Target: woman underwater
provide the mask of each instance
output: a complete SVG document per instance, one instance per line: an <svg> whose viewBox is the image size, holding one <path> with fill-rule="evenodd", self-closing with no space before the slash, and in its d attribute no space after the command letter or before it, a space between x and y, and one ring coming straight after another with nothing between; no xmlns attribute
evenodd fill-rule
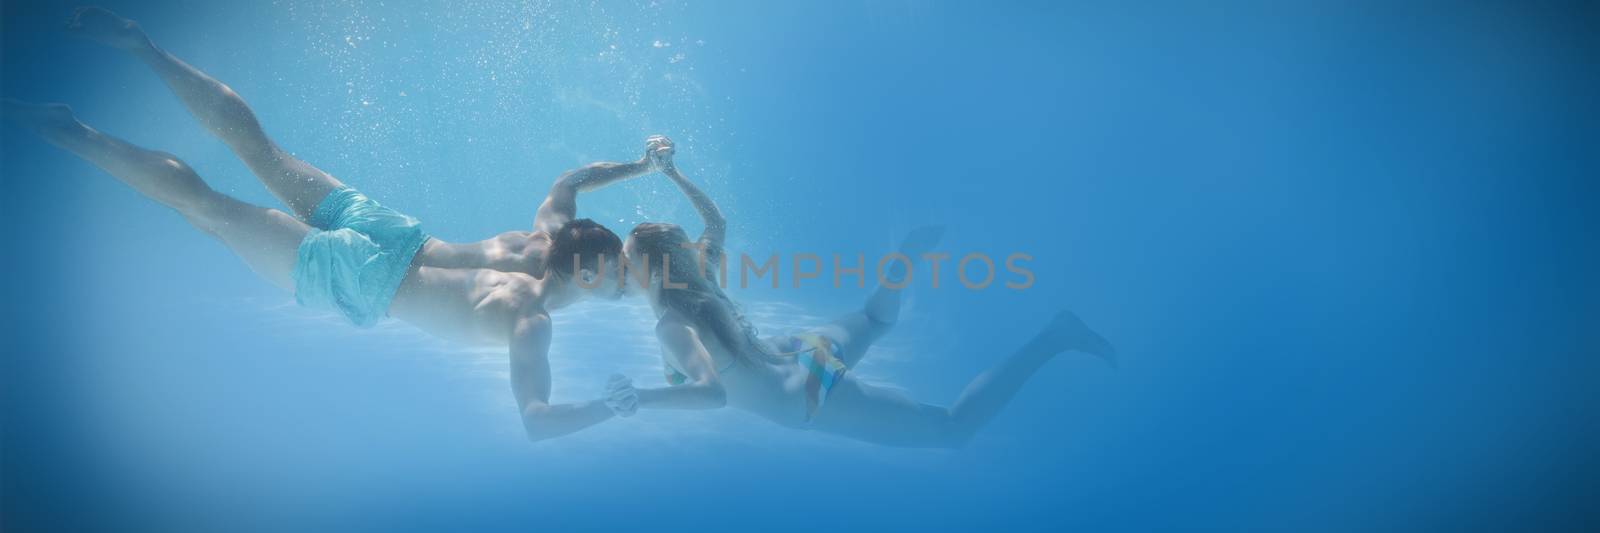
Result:
<svg viewBox="0 0 1600 533"><path fill-rule="evenodd" d="M849 371L899 319L900 291L880 285L860 310L802 334L761 338L717 283L713 269L700 266L720 261L727 225L715 203L675 168L669 143L667 149L650 152L656 166L686 194L704 220L705 232L693 242L679 225L646 222L632 229L623 250L658 320L655 330L660 342L670 387L636 388L620 374L608 382L605 404L620 416L630 416L638 409L711 409L729 406L745 410L787 427L817 430L883 445L931 448L961 447L1001 409L1039 368L1058 354L1068 351L1087 352L1115 364L1113 347L1070 312L1060 311L1043 330L998 364L974 378L950 407L918 402L896 390L861 382ZM902 244L899 252L914 258L934 247L943 231L937 228L915 230ZM898 284L907 274L898 262L887 281Z"/></svg>

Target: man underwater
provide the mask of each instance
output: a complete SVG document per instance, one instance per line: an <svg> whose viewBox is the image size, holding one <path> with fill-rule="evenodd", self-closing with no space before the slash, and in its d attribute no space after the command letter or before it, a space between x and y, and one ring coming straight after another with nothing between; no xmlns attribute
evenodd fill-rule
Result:
<svg viewBox="0 0 1600 533"><path fill-rule="evenodd" d="M224 142L291 213L249 204L211 189L193 169L173 155L136 146L82 124L67 106L30 104L8 99L3 104L5 118L104 170L144 196L179 212L194 227L220 240L260 276L293 293L303 306L336 310L358 326L368 326L389 315L437 336L461 341L510 346L514 391L528 437L535 440L563 435L614 415L601 401L550 405L551 379L547 357L552 331L548 313L588 296L616 299L624 288L618 235L591 220L576 218L576 194L654 171L659 155L672 153L672 141L660 136L647 139L645 156L631 163L595 163L560 175L537 210L532 231L511 231L474 243L450 243L426 234L418 220L384 206L276 145L265 133L253 112L233 90L156 46L136 23L101 8L78 8L67 31L129 53L153 69L208 132Z"/></svg>

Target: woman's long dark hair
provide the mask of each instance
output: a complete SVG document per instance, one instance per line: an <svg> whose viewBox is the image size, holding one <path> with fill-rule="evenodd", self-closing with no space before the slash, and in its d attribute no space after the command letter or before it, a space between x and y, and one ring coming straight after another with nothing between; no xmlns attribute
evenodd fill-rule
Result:
<svg viewBox="0 0 1600 533"><path fill-rule="evenodd" d="M723 250L704 249L704 268L702 273L700 251L694 247L681 226L664 223L641 223L630 232L635 244L634 252L647 262L651 285L662 285L658 298L661 305L689 317L698 330L711 333L743 363L753 362L752 355L761 360L771 360L776 357L764 342L760 341L755 327L748 322L739 308L723 291L716 279L713 266L720 264ZM666 280L684 287L667 287L663 285Z"/></svg>

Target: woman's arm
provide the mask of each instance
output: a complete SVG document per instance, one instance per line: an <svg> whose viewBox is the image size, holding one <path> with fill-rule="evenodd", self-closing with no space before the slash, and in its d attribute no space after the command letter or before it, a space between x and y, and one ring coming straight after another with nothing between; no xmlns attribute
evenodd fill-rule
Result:
<svg viewBox="0 0 1600 533"><path fill-rule="evenodd" d="M669 167L662 172L669 177L691 201L702 218L705 228L699 240L709 250L721 250L725 241L726 231L726 221L714 201L685 177L674 167Z"/></svg>
<svg viewBox="0 0 1600 533"><path fill-rule="evenodd" d="M672 357L688 378L685 383L669 387L637 389L638 406L642 408L661 409L714 409L726 406L726 395L709 354L695 331L690 327L669 315L659 322L656 329L658 338L666 352Z"/></svg>
<svg viewBox="0 0 1600 533"><path fill-rule="evenodd" d="M681 173L675 166L672 158L675 153L675 149L670 139L657 136L647 141L647 153L652 163L676 184L700 214L706 228L700 239L700 243L706 247L701 250L721 250L725 241L726 221L714 201Z"/></svg>

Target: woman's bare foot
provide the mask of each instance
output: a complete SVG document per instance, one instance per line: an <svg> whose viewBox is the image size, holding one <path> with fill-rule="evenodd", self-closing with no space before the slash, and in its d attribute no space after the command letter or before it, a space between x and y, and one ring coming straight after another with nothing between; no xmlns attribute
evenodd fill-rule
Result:
<svg viewBox="0 0 1600 533"><path fill-rule="evenodd" d="M67 32L119 49L130 50L148 46L150 41L136 22L122 17L108 10L97 7L82 7L75 10L71 21L67 26Z"/></svg>
<svg viewBox="0 0 1600 533"><path fill-rule="evenodd" d="M930 251L940 242L945 229L942 225L931 225L919 227L909 232L900 244L898 251L916 261L921 255Z"/></svg>
<svg viewBox="0 0 1600 533"><path fill-rule="evenodd" d="M922 255L932 250L938 243L942 237L945 227L937 225L917 227L909 232L901 242L897 251L902 254L914 264L921 259ZM909 272L905 263L898 261L893 261L883 280L897 284L905 280Z"/></svg>
<svg viewBox="0 0 1600 533"><path fill-rule="evenodd" d="M1117 365L1116 350L1107 340L1092 330L1072 312L1064 310L1058 313L1051 322L1036 338L1036 342L1040 342L1057 351L1075 350L1098 356L1105 360L1115 368Z"/></svg>

